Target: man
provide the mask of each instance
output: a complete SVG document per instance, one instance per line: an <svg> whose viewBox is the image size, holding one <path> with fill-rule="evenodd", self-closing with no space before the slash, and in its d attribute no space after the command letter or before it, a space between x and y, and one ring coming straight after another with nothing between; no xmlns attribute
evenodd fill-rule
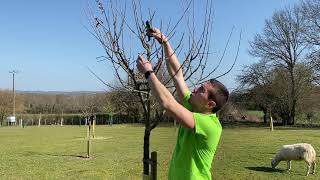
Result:
<svg viewBox="0 0 320 180"><path fill-rule="evenodd" d="M152 28L148 30L148 35L154 37L158 42L162 44L165 52L166 58L167 69L173 80L181 105L175 99L162 83L158 80L149 61L140 55L137 60L137 67L140 72L144 74L147 80L153 94L161 105L167 111L169 115L176 119L180 124L176 145L170 165L168 177L169 180L211 180L211 175L210 171L215 152L221 135L222 128L215 113L226 103L229 95L228 91L223 84L216 80L211 80L203 84L191 93L184 79L181 66L167 38L157 28Z"/></svg>

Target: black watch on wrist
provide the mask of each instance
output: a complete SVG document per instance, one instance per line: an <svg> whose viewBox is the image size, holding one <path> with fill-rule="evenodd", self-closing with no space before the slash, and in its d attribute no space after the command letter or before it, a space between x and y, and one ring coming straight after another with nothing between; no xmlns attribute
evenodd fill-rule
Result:
<svg viewBox="0 0 320 180"><path fill-rule="evenodd" d="M145 75L145 79L149 79L148 78L152 72L153 73L155 72L151 70L152 71L146 71L144 75Z"/></svg>

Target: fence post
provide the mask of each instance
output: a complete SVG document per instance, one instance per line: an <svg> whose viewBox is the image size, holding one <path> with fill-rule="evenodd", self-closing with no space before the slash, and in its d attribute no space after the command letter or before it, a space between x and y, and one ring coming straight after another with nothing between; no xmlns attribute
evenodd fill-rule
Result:
<svg viewBox="0 0 320 180"><path fill-rule="evenodd" d="M87 121L90 123L86 126L88 126L87 131L87 158L90 158L91 150L91 123L90 122L92 121Z"/></svg>
<svg viewBox="0 0 320 180"><path fill-rule="evenodd" d="M92 122L92 126L93 140L95 137L95 131L96 119L96 115L95 115Z"/></svg>
<svg viewBox="0 0 320 180"><path fill-rule="evenodd" d="M157 180L157 151L156 153L155 151L151 153L151 180Z"/></svg>
<svg viewBox="0 0 320 180"><path fill-rule="evenodd" d="M41 112L39 115L38 123L38 127L42 126L41 125Z"/></svg>
<svg viewBox="0 0 320 180"><path fill-rule="evenodd" d="M273 125L273 119L271 115L270 118L270 130L273 131L274 130Z"/></svg>
<svg viewBox="0 0 320 180"><path fill-rule="evenodd" d="M61 117L60 122L60 126L63 126L63 123L64 119L65 118Z"/></svg>

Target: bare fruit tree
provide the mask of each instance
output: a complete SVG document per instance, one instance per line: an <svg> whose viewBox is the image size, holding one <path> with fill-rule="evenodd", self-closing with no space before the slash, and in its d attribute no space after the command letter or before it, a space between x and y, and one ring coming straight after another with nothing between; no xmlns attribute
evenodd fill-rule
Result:
<svg viewBox="0 0 320 180"><path fill-rule="evenodd" d="M149 172L150 155L149 151L150 133L157 125L161 118L151 118L152 106L152 96L146 80L135 68L135 62L138 54L144 54L153 65L155 73L161 82L173 93L176 91L172 85L172 78L163 69L165 65L164 61L165 59L163 47L157 43L154 39L150 39L146 34L146 21L150 22L151 26L157 24L161 24L158 27L165 33L172 42L177 42L175 52L181 61L181 66L185 79L188 84L193 86L201 83L211 78L216 70L223 64L223 54L216 66L212 67L207 64L215 64L208 61L209 59L211 40L211 35L213 24L213 9L212 0L207 0L206 3L197 3L193 0L179 2L183 6L181 14L176 17L175 23L168 22L165 27L161 26L165 23L160 21L155 11L149 10L144 11L140 0L132 0L131 3L111 0L105 2L98 0L92 5L88 5L88 14L90 26L89 32L98 40L105 51L105 55L98 58L98 60L105 61L112 66L117 80L125 90L136 94L142 106L145 126L143 162L143 174L148 176ZM104 81L96 75L105 85L114 90L119 88L112 85ZM227 71L219 76L220 77L228 73L234 66L236 59ZM202 17L195 17L201 13ZM202 8L197 6L201 4ZM158 115L155 117L163 117Z"/></svg>

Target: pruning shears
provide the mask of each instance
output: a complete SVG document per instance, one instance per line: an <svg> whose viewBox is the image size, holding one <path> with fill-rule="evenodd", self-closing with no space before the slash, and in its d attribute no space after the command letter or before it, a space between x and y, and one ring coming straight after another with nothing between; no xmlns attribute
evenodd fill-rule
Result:
<svg viewBox="0 0 320 180"><path fill-rule="evenodd" d="M152 31L152 27L148 20L146 22L146 29L148 31L146 32ZM149 42L151 38L150 34L149 36L147 32L147 34L148 38L148 40Z"/></svg>

